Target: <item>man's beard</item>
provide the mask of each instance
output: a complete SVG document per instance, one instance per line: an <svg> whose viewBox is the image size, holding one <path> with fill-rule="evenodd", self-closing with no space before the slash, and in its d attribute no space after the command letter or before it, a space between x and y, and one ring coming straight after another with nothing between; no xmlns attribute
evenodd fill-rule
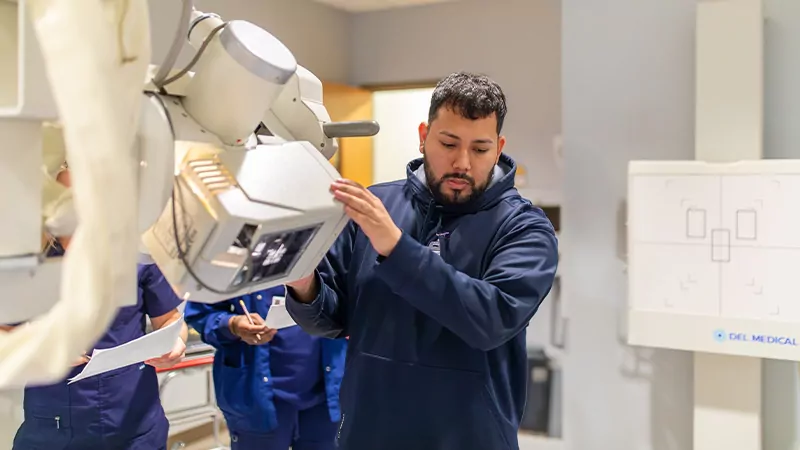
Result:
<svg viewBox="0 0 800 450"><path fill-rule="evenodd" d="M452 205L463 204L481 196L486 190L491 181L493 174L493 169L490 173L485 184L477 186L475 179L466 174L451 173L445 175L438 179L434 175L431 170L427 160L427 155L423 152L423 165L426 178L426 182L436 202L441 205ZM443 184L449 179L456 179L466 181L470 186L469 192L464 192L464 190L451 190L453 197L449 197L443 190Z"/></svg>

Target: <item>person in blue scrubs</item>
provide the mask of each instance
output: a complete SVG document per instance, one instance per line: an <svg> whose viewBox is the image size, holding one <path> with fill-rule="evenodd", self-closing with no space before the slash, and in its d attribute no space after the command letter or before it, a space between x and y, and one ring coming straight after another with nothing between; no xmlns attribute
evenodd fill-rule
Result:
<svg viewBox="0 0 800 450"><path fill-rule="evenodd" d="M171 367L183 358L188 329L184 323L182 333L171 352L156 359L118 369L68 384L67 380L81 372L87 360L85 355L76 355L76 362L64 380L51 385L27 386L24 392L24 421L18 430L13 443L13 450L165 450L169 425L161 405L155 368ZM156 266L152 264L139 264L138 269L138 299L135 305L121 308L106 332L92 348L99 349L115 347L145 335L145 316L149 317L154 330L161 328L181 319L181 314L177 308L181 302ZM68 245L68 239L51 241L47 252L49 256L60 256Z"/></svg>
<svg viewBox="0 0 800 450"><path fill-rule="evenodd" d="M335 437L340 419L339 388L343 374L347 341L343 339L334 340L310 336L297 326L276 330L268 329L264 324L274 297L284 297L285 291L283 285L214 304L186 303L186 320L202 337L203 341L216 348L213 370L214 383L217 402L226 420L231 437L231 450L324 450L335 449ZM240 304L242 299L255 325L251 324Z"/></svg>

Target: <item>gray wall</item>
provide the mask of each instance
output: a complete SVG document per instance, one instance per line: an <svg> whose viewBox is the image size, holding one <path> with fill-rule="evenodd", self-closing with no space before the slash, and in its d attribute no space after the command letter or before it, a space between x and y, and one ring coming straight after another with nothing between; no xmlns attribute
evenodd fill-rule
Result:
<svg viewBox="0 0 800 450"><path fill-rule="evenodd" d="M800 2L793 0L765 0L765 13L767 20L765 25L766 41L766 66L765 81L767 85L765 111L766 116L765 153L768 158L800 158L800 60L798 50L800 50Z"/></svg>
<svg viewBox="0 0 800 450"><path fill-rule="evenodd" d="M765 81L766 85L765 112L765 158L800 158L800 58L800 3L796 0L765 0L765 30L766 50ZM789 362L765 361L762 390L764 402L764 450L796 450L800 444L800 382L798 376L798 365Z"/></svg>
<svg viewBox="0 0 800 450"><path fill-rule="evenodd" d="M464 0L457 2L361 14L352 19L350 79L354 84L381 84L436 80L454 71L466 70L484 73L496 79L503 87L508 97L509 111L505 133L508 137L507 152L528 168L530 189L525 193L536 200L548 203L560 201L561 176L552 156L552 138L560 132L560 0Z"/></svg>
<svg viewBox="0 0 800 450"><path fill-rule="evenodd" d="M635 351L623 344L626 283L623 260L625 232L621 211L626 195L627 162L634 159L693 159L693 76L695 0L563 0L563 121L565 156L563 223L563 283L570 316L569 347L564 370L566 416L564 430L572 450L689 450L692 444L692 367L690 354L667 351Z"/></svg>
<svg viewBox="0 0 800 450"><path fill-rule="evenodd" d="M689 450L692 444L692 362L690 354L663 350L636 351L622 344L626 290L624 255L624 220L620 214L626 196L626 166L630 159L693 159L694 111L694 25L696 0L563 0L563 124L565 143L563 269L565 295L570 309L570 345L565 365L565 431L572 450ZM796 125L800 104L800 63L800 3L795 0L767 0L767 21L766 156L800 158L800 130ZM795 364L764 362L764 450L790 450L796 438L797 373Z"/></svg>
<svg viewBox="0 0 800 450"><path fill-rule="evenodd" d="M351 16L343 12L309 0L195 0L196 8L204 12L215 12L225 20L240 19L249 21L264 28L277 37L291 49L300 64L312 71L316 76L327 81L340 82L347 82L349 66L348 31ZM178 0L148 0L154 44L153 53L154 63L160 63L167 52L177 27L182 2ZM181 64L186 63L194 51L187 44L182 54Z"/></svg>

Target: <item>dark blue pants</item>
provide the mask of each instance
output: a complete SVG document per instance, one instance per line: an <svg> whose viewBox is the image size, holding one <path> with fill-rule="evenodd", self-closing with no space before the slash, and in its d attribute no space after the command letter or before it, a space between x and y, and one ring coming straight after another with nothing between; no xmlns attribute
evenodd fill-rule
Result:
<svg viewBox="0 0 800 450"><path fill-rule="evenodd" d="M265 434L245 433L230 429L231 441L231 450L288 450L291 445L291 450L335 450L335 438L338 427L338 422L331 422L326 402L305 410L299 410L290 404L278 399L274 399L277 416L278 426L274 431Z"/></svg>
<svg viewBox="0 0 800 450"><path fill-rule="evenodd" d="M29 425L23 424L16 434L13 445L13 450L87 450L91 449L114 450L167 450L165 439L167 433L164 433L164 438L156 438L150 433L125 443L110 441L107 437L90 435L76 431L67 430L59 437L51 433L41 433L42 430L31 429Z"/></svg>

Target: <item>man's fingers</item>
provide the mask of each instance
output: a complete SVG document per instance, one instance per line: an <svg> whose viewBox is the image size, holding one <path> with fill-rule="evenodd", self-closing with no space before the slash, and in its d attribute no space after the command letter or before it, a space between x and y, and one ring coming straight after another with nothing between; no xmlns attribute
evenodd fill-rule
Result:
<svg viewBox="0 0 800 450"><path fill-rule="evenodd" d="M356 182L352 180L343 178L337 179L337 183L363 189L363 186Z"/></svg>
<svg viewBox="0 0 800 450"><path fill-rule="evenodd" d="M355 199L359 199L367 204L372 205L376 199L372 193L366 189L349 186L333 185L332 192L334 196L341 195L345 194Z"/></svg>
<svg viewBox="0 0 800 450"><path fill-rule="evenodd" d="M368 208L373 209L382 204L381 200L376 197L371 191L354 182L351 184L342 184L337 182L331 185L331 191L335 197L342 197L338 199L344 203L348 203L348 195L354 199L361 200ZM363 212L367 212L367 210L361 207L355 205L351 205Z"/></svg>
<svg viewBox="0 0 800 450"><path fill-rule="evenodd" d="M355 194L363 193L367 190L358 184L354 182L349 183L345 183L338 181L331 184L331 189L335 191L344 191Z"/></svg>
<svg viewBox="0 0 800 450"><path fill-rule="evenodd" d="M331 185L331 191L336 199L345 204L350 206L359 211L366 214L378 207L378 204L382 205L381 201L367 189L356 183L346 179L350 183L337 182Z"/></svg>
<svg viewBox="0 0 800 450"><path fill-rule="evenodd" d="M345 210L345 214L358 224L362 228L364 227L364 223L366 219L366 215L356 210L348 205L346 205L344 209Z"/></svg>
<svg viewBox="0 0 800 450"><path fill-rule="evenodd" d="M334 194L339 193L346 193L353 196L353 197L360 198L365 200L369 200L372 196L371 192L364 188L359 185L355 185L343 184L336 182L331 185L331 190Z"/></svg>
<svg viewBox="0 0 800 450"><path fill-rule="evenodd" d="M338 200L347 206L365 215L371 208L371 204L367 201L352 194L344 191L334 191L334 198Z"/></svg>

